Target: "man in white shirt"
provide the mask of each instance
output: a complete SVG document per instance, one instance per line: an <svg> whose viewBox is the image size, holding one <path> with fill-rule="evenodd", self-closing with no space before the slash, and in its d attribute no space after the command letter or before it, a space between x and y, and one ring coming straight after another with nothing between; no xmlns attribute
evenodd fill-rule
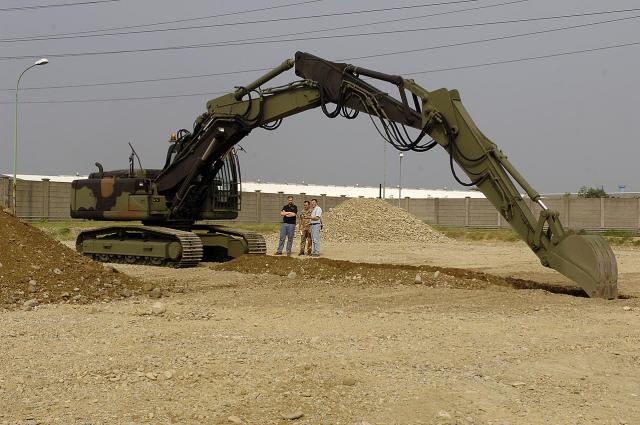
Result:
<svg viewBox="0 0 640 425"><path fill-rule="evenodd" d="M311 205L312 209L310 221L311 234L312 244L312 256L317 258L320 254L320 232L322 225L322 210L317 204L317 199L311 199Z"/></svg>

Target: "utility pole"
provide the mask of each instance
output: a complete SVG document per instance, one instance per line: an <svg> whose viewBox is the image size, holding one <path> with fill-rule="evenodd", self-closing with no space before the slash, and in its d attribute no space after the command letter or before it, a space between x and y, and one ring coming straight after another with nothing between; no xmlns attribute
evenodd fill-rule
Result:
<svg viewBox="0 0 640 425"><path fill-rule="evenodd" d="M387 158L386 160L387 144L386 142L383 138L383 178L382 195L382 199L386 199L386 188L387 168Z"/></svg>
<svg viewBox="0 0 640 425"><path fill-rule="evenodd" d="M399 182L398 201L398 207L401 207L401 203L402 185L402 160L404 156L403 152L399 152Z"/></svg>

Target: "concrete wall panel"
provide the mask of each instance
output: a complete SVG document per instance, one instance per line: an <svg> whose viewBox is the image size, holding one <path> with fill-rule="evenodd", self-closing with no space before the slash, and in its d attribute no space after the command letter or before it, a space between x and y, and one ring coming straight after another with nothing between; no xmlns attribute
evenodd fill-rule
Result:
<svg viewBox="0 0 640 425"><path fill-rule="evenodd" d="M465 199L439 199L438 223L439 225L448 226L465 226Z"/></svg>
<svg viewBox="0 0 640 425"><path fill-rule="evenodd" d="M604 220L605 228L628 228L633 229L637 228L639 224L638 220L639 214L640 203L639 199L607 198L604 203Z"/></svg>
<svg viewBox="0 0 640 425"><path fill-rule="evenodd" d="M600 199L590 199L578 198L571 200L570 215L571 228L576 229L599 229L601 226L600 204Z"/></svg>
<svg viewBox="0 0 640 425"><path fill-rule="evenodd" d="M640 198L609 198L601 199L563 198L543 199L548 207L559 211L561 219L565 227L573 229L635 229L640 231ZM422 199L404 198L400 203L401 207L417 217L429 223L447 226L464 226L467 221L469 226L495 227L510 228L510 224L503 219L499 220L497 212L487 200L471 198L467 199ZM38 219L44 218L57 219L69 219L70 183L38 181L18 181L17 187L18 215L25 218ZM279 213L281 208L286 202L286 194L242 192L242 209L236 221L250 223L260 222L273 223L282 221ZM317 198L320 204L327 211L349 198L343 197L330 197L311 194L293 194L296 203L300 208L305 199ZM11 196L11 178L0 177L0 205L7 208L10 204ZM537 203L524 199L536 220L541 209ZM398 206L398 199L389 199L389 205Z"/></svg>

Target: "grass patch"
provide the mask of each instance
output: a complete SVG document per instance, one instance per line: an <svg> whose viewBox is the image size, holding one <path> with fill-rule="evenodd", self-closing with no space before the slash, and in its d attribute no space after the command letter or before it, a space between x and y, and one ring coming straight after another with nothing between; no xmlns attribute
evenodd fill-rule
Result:
<svg viewBox="0 0 640 425"><path fill-rule="evenodd" d="M450 238L457 240L462 240L479 241L483 240L488 241L493 241L512 242L520 240L519 236L512 229L498 229L476 228L453 227L439 226L431 226L435 229Z"/></svg>
<svg viewBox="0 0 640 425"><path fill-rule="evenodd" d="M54 221L40 220L29 224L40 229L55 239L61 241L74 241L79 233L84 230L87 229L112 225L138 225L142 223L138 222L106 222L83 220L72 220Z"/></svg>
<svg viewBox="0 0 640 425"><path fill-rule="evenodd" d="M629 246L640 247L640 237L633 235L615 236L607 236L603 235L604 239L612 246Z"/></svg>
<svg viewBox="0 0 640 425"><path fill-rule="evenodd" d="M65 241L70 241L75 240L78 234L85 229L115 225L119 226L136 225L141 225L140 221L126 222L94 221L84 220L75 220L53 221L41 220L30 224L42 230L56 240ZM211 223L224 225L245 230L252 231L263 234L273 233L277 233L280 227L280 223L251 223L219 222L211 222Z"/></svg>
<svg viewBox="0 0 640 425"><path fill-rule="evenodd" d="M631 231L627 230L606 230L601 233L602 236L607 237L617 237L628 238L632 238L637 236L636 232Z"/></svg>
<svg viewBox="0 0 640 425"><path fill-rule="evenodd" d="M510 242L519 241L520 239L516 232L510 229L465 228L461 227L431 226L435 229L452 239L465 241L495 241ZM601 233L596 233L584 232L584 234L593 234L602 236L611 246L625 246L640 247L640 237L636 232L628 230L608 230Z"/></svg>
<svg viewBox="0 0 640 425"><path fill-rule="evenodd" d="M630 230L606 230L600 234L610 245L615 246L627 246L640 247L640 238L637 232Z"/></svg>

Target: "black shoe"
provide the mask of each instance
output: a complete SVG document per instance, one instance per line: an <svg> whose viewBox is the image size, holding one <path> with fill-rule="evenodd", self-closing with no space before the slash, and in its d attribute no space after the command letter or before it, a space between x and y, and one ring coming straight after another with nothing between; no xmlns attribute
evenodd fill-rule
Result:
<svg viewBox="0 0 640 425"><path fill-rule="evenodd" d="M302 253L298 253L298 256L304 256L305 254L303 251Z"/></svg>
<svg viewBox="0 0 640 425"><path fill-rule="evenodd" d="M278 256L283 254L280 252L276 252L274 255Z"/></svg>

